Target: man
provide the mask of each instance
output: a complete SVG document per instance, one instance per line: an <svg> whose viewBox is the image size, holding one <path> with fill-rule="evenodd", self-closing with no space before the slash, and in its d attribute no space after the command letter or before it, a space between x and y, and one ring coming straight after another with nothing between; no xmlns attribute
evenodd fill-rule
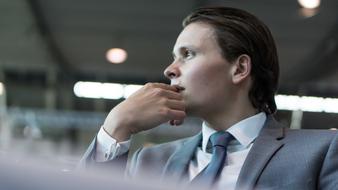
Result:
<svg viewBox="0 0 338 190"><path fill-rule="evenodd" d="M274 96L277 89L279 72L277 53L273 39L268 28L253 15L238 9L222 7L214 8L200 8L189 15L183 22L184 29L180 34L173 49L174 62L167 67L163 74L171 80L171 85L152 83L147 84L134 94L111 110L97 136L82 160L83 166L100 165L107 167L118 160L125 161L129 146L129 139L131 135L169 121L173 125L180 125L187 115L199 117L204 120L201 133L189 138L141 149L136 152L127 169L127 174L133 177L142 175L142 171L150 171L161 176L192 183L204 181L216 188L235 189L335 189L338 184L338 136L334 131L291 130L280 125L272 116L276 111ZM217 134L226 135L223 145L214 144Z"/></svg>

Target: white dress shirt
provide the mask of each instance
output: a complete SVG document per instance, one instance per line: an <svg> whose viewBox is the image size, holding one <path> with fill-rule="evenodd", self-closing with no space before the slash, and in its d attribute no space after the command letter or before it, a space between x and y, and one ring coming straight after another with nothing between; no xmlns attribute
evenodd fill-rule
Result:
<svg viewBox="0 0 338 190"><path fill-rule="evenodd" d="M97 138L96 149L95 160L98 162L103 162L116 157L117 156L121 155L129 150L130 144L130 140L125 141L117 143L117 141L113 138L101 127L98 133Z"/></svg>
<svg viewBox="0 0 338 190"><path fill-rule="evenodd" d="M246 158L251 148L254 141L258 135L266 120L266 114L262 112L251 117L245 119L237 123L226 130L228 132L234 136L235 140L230 141L229 145L227 147L227 155L225 163L219 179L216 183L215 186L216 189L222 189L226 188L228 190L234 189L241 169ZM196 158L190 162L189 167L189 175L190 181L207 166L211 159L212 155L207 149L210 136L216 132L207 122L203 122L202 127L202 147L198 147L195 152Z"/></svg>
<svg viewBox="0 0 338 190"><path fill-rule="evenodd" d="M227 148L227 157L219 179L214 187L219 189L224 188L231 190L234 189L241 169L254 141L262 128L266 120L266 114L262 112L245 119L237 123L226 130L236 138L230 142ZM100 162L111 159L128 151L130 144L130 140L118 143L101 128L97 137L97 142L95 159ZM195 159L190 161L189 166L189 178L191 180L207 166L211 159L212 155L209 151L208 144L210 136L216 132L207 122L203 122L202 127L202 146L197 148L195 152Z"/></svg>

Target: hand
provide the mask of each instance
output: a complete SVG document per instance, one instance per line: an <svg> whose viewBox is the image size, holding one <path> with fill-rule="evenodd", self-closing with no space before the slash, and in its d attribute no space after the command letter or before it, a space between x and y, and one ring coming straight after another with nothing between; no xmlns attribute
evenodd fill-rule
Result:
<svg viewBox="0 0 338 190"><path fill-rule="evenodd" d="M153 128L163 123L174 120L178 123L181 123L186 116L185 109L185 105L183 101L182 96L178 91L176 87L160 83L147 83L146 85L111 110L106 119L103 126L107 133L109 134L119 142L126 140L133 134Z"/></svg>

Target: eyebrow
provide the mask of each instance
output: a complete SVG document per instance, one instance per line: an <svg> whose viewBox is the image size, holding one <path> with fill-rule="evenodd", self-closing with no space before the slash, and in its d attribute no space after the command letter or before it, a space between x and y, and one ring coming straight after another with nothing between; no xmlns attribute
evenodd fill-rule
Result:
<svg viewBox="0 0 338 190"><path fill-rule="evenodd" d="M186 45L182 46L178 48L178 52L179 52L184 49L190 49L196 51L197 51L198 48L195 47L190 45ZM175 57L175 53L176 52L172 51L172 56Z"/></svg>

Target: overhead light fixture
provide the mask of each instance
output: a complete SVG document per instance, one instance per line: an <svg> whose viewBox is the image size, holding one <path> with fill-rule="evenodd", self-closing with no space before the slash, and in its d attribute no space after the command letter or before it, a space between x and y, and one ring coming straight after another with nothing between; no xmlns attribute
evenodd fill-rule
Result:
<svg viewBox="0 0 338 190"><path fill-rule="evenodd" d="M309 18L314 16L318 13L318 9L313 9L301 8L299 11L300 15L305 18Z"/></svg>
<svg viewBox="0 0 338 190"><path fill-rule="evenodd" d="M304 8L309 9L314 9L319 7L321 2L321 0L298 0L298 2L300 5L301 6Z"/></svg>
<svg viewBox="0 0 338 190"><path fill-rule="evenodd" d="M141 88L144 85L127 84L111 83L89 82L84 81L80 81L75 84L73 89L74 93L77 97L89 98L106 99L115 99L128 98L132 94ZM278 110L298 111L297 110L309 112L319 112L334 113L338 113L338 98L328 98L308 96L282 95L276 95L275 98Z"/></svg>
<svg viewBox="0 0 338 190"><path fill-rule="evenodd" d="M132 94L138 90L143 86L141 85L125 85L124 92L124 98L127 98Z"/></svg>
<svg viewBox="0 0 338 190"><path fill-rule="evenodd" d="M301 7L299 10L299 14L303 17L305 18L309 18L315 16L318 12L318 7L320 6L321 0L298 0L298 2Z"/></svg>
<svg viewBox="0 0 338 190"><path fill-rule="evenodd" d="M99 88L98 92L100 92L101 96L101 98L108 99L119 99L123 97L124 88L123 85L114 83L102 83L100 88Z"/></svg>
<svg viewBox="0 0 338 190"><path fill-rule="evenodd" d="M109 49L106 53L106 59L110 62L116 64L118 64L124 62L127 58L127 53L124 49L118 48L111 48L113 49Z"/></svg>
<svg viewBox="0 0 338 190"><path fill-rule="evenodd" d="M285 110L294 111L298 110L310 112L319 112L334 113L338 113L338 99L336 98L328 98L316 97L304 96L282 95L276 95L275 98L278 110Z"/></svg>
<svg viewBox="0 0 338 190"><path fill-rule="evenodd" d="M133 93L142 87L142 85L131 85L115 83L110 83L90 82L80 81L75 84L73 89L74 93L77 97L89 98L104 99L116 99L127 98Z"/></svg>
<svg viewBox="0 0 338 190"><path fill-rule="evenodd" d="M2 82L0 82L0 95L4 94L4 86Z"/></svg>

